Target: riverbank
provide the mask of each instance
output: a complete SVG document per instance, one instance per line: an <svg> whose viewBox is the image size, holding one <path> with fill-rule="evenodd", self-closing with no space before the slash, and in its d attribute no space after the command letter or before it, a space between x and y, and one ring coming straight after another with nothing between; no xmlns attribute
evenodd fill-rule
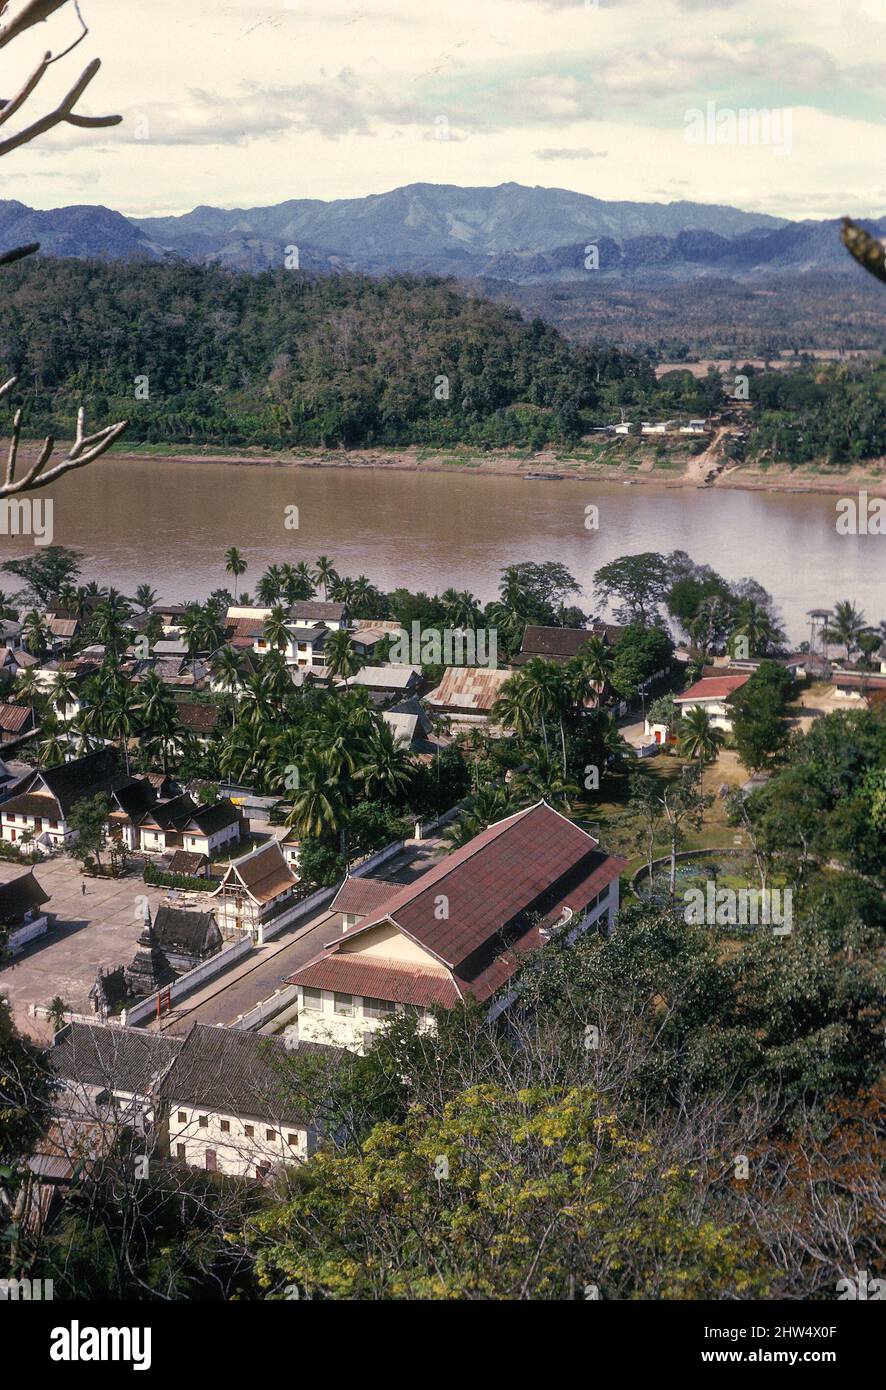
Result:
<svg viewBox="0 0 886 1390"><path fill-rule="evenodd" d="M567 453L549 449L535 453L493 452L476 454L467 450L368 449L285 452L254 449L225 450L208 447L176 449L167 445L121 446L111 455L122 461L145 461L170 464L256 465L285 469L335 470L344 469L517 478L536 473L547 479L593 483L651 484L666 488L699 488L781 493L809 492L842 495L866 490L871 496L886 496L886 460L877 459L839 471L821 464L794 468L776 464L765 469L743 464L728 465L708 483L704 482L703 456L675 450L663 454L630 440L625 448L611 443Z"/></svg>

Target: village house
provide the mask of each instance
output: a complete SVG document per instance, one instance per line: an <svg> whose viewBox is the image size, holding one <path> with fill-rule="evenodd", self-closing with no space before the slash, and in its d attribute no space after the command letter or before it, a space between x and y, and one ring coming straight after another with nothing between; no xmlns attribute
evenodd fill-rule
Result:
<svg viewBox="0 0 886 1390"><path fill-rule="evenodd" d="M729 697L750 679L750 673L701 678L681 695L674 696L674 703L683 716L691 709L700 708L707 713L713 726L730 733L732 726L731 712L728 703Z"/></svg>
<svg viewBox="0 0 886 1390"><path fill-rule="evenodd" d="M447 667L438 686L425 696L425 703L434 714L448 717L453 724L469 726L488 722L492 709L505 684L512 674L510 670L499 668Z"/></svg>
<svg viewBox="0 0 886 1390"><path fill-rule="evenodd" d="M397 743L417 754L431 753L436 752L441 742L434 733L432 722L418 697L412 696L384 710L381 717L392 733Z"/></svg>
<svg viewBox="0 0 886 1390"><path fill-rule="evenodd" d="M37 726L35 712L33 706L18 704L10 702L0 702L0 743L5 744L13 742L18 742L34 731Z"/></svg>
<svg viewBox="0 0 886 1390"><path fill-rule="evenodd" d="M288 864L279 843L271 840L229 865L216 890L210 895L219 922L226 936L250 932L255 940L260 940L262 927L293 903L298 881Z"/></svg>
<svg viewBox="0 0 886 1390"><path fill-rule="evenodd" d="M73 805L79 800L93 798L103 793L110 795L115 789L129 785L133 779L119 769L113 749L104 748L50 769L36 769L22 778L11 797L2 804L2 839L18 844L28 834L41 852L63 849L77 837L68 824L67 817Z"/></svg>
<svg viewBox="0 0 886 1390"><path fill-rule="evenodd" d="M243 821L239 811L227 797L202 806L186 791L166 801L158 799L148 782L122 787L112 796L113 808L108 820L108 832L111 839L122 839L130 850L153 854L162 854L170 850L181 849L210 859L230 850L240 841Z"/></svg>
<svg viewBox="0 0 886 1390"><path fill-rule="evenodd" d="M51 899L35 878L33 870L16 864L0 864L0 925L6 934L6 947L12 953L18 952L30 941L46 933L50 917L44 907Z"/></svg>
<svg viewBox="0 0 886 1390"><path fill-rule="evenodd" d="M0 644L13 652L17 652L23 648L22 626L18 621L4 617L0 622Z"/></svg>
<svg viewBox="0 0 886 1390"><path fill-rule="evenodd" d="M220 705L207 701L201 702L194 700L180 699L175 702L179 728L192 735L202 745L206 747L217 727L221 716Z"/></svg>
<svg viewBox="0 0 886 1390"><path fill-rule="evenodd" d="M364 666L352 676L348 678L347 685L367 690L375 704L393 698L404 698L418 690L422 681L421 669L417 666L397 663L390 663L380 666ZM346 684L344 680L339 680L336 688L343 689Z"/></svg>
<svg viewBox="0 0 886 1390"><path fill-rule="evenodd" d="M614 645L623 630L620 626L594 621L588 628L576 628L529 625L524 629L520 652L513 657L510 665L517 667L524 665L531 659L538 658L560 664L565 664L576 657L591 638L598 637L609 645Z"/></svg>
<svg viewBox="0 0 886 1390"><path fill-rule="evenodd" d="M393 1013L406 1010L416 1014L422 1027L433 1027L433 1010L454 1007L469 997L487 1006L493 1018L514 1000L512 978L524 959L561 931L571 941L592 928L608 934L614 926L619 900L619 878L627 862L603 852L597 840L542 801L493 825L406 886L386 885L369 890L365 881L346 880L333 903L350 924L313 959L288 978L299 990L298 1038L330 1043L359 1052Z"/></svg>

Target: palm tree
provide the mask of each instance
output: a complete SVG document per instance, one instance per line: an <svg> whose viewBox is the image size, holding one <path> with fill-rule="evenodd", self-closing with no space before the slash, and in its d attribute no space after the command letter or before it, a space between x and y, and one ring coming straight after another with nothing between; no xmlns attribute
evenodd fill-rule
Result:
<svg viewBox="0 0 886 1390"><path fill-rule="evenodd" d="M389 726L382 721L373 731L366 743L362 759L357 768L356 777L364 783L367 796L371 796L374 790L380 790L393 799L407 786L413 776L413 762L410 754L398 741Z"/></svg>
<svg viewBox="0 0 886 1390"><path fill-rule="evenodd" d="M730 642L739 637L747 639L749 656L764 656L769 648L776 645L782 639L782 634L762 605L752 599L743 599L736 605L734 621L730 635Z"/></svg>
<svg viewBox="0 0 886 1390"><path fill-rule="evenodd" d="M128 742L133 732L134 724L133 716L134 710L131 689L128 682L113 684L104 703L103 717L107 736L119 744L127 774L130 772Z"/></svg>
<svg viewBox="0 0 886 1390"><path fill-rule="evenodd" d="M177 705L171 692L156 672L150 672L141 684L140 692L141 698L137 708L143 725L151 742L156 741L160 743L163 772L168 772L168 748L175 736L179 720Z"/></svg>
<svg viewBox="0 0 886 1390"><path fill-rule="evenodd" d="M256 592L260 602L268 606L278 603L283 593L283 579L280 567L272 564L265 572L258 584Z"/></svg>
<svg viewBox="0 0 886 1390"><path fill-rule="evenodd" d="M682 720L678 745L680 752L693 759L698 759L700 765L715 760L724 737L723 733L712 724L709 714L698 705L689 709Z"/></svg>
<svg viewBox="0 0 886 1390"><path fill-rule="evenodd" d="M212 660L212 673L214 677L232 698L232 725L236 724L237 708L237 694L243 679L240 663L240 659L236 651L228 645L223 645L217 651Z"/></svg>
<svg viewBox="0 0 886 1390"><path fill-rule="evenodd" d="M863 613L849 599L836 602L830 627L826 630L825 637L828 642L841 643L845 646L846 661L849 661L852 651L857 647L859 637L866 627L866 621Z"/></svg>
<svg viewBox="0 0 886 1390"><path fill-rule="evenodd" d="M43 689L33 668L25 668L17 676L14 688L14 696L17 702L32 703L44 694Z"/></svg>
<svg viewBox="0 0 886 1390"><path fill-rule="evenodd" d="M23 635L27 644L28 651L35 656L43 658L48 650L51 637L50 630L42 617L36 610L32 610L25 616L22 626Z"/></svg>
<svg viewBox="0 0 886 1390"><path fill-rule="evenodd" d="M41 766L49 767L58 766L65 762L67 745L62 728L57 719L48 716L43 722L41 728L42 737L38 745L38 752Z"/></svg>
<svg viewBox="0 0 886 1390"><path fill-rule="evenodd" d="M143 583L137 587L134 598L134 603L143 613L147 614L157 601L157 593L149 584Z"/></svg>
<svg viewBox="0 0 886 1390"><path fill-rule="evenodd" d="M232 575L234 579L234 601L236 607L237 601L237 580L247 571L247 563L237 548L233 546L227 550L225 557L226 563L225 567L226 573Z"/></svg>
<svg viewBox="0 0 886 1390"><path fill-rule="evenodd" d="M71 674L64 671L57 671L49 695L50 704L62 720L65 716L65 711L67 707L76 703L78 696L77 686Z"/></svg>
<svg viewBox="0 0 886 1390"><path fill-rule="evenodd" d="M287 615L285 610L281 605L273 607L269 616L265 619L263 627L263 636L271 647L283 652L287 649L290 641L290 635L287 625Z"/></svg>
<svg viewBox="0 0 886 1390"><path fill-rule="evenodd" d="M132 611L128 601L115 590L111 590L93 614L90 629L96 640L105 646L106 651L116 657L122 646L126 646L124 625Z"/></svg>
<svg viewBox="0 0 886 1390"><path fill-rule="evenodd" d="M448 588L441 596L441 601L444 605L446 624L458 630L475 630L481 617L480 607L475 597L468 591L457 591L453 588Z"/></svg>
<svg viewBox="0 0 886 1390"><path fill-rule="evenodd" d="M323 585L324 593L324 600L328 602L330 587L337 578L337 574L332 562L328 557L321 555L317 560L313 577L315 582Z"/></svg>
<svg viewBox="0 0 886 1390"><path fill-rule="evenodd" d="M291 809L285 823L301 837L319 837L325 833L337 831L345 824L346 811L338 784L327 765L315 755L309 755L300 771L300 785L293 798Z"/></svg>
<svg viewBox="0 0 886 1390"><path fill-rule="evenodd" d="M355 675L364 662L356 651L350 636L343 628L329 633L324 642L323 654L330 676L343 678L347 690L349 678Z"/></svg>
<svg viewBox="0 0 886 1390"><path fill-rule="evenodd" d="M517 672L504 683L491 710L491 718L503 727L512 729L519 738L525 738L532 732L533 720L527 696L525 683L521 672Z"/></svg>
<svg viewBox="0 0 886 1390"><path fill-rule="evenodd" d="M543 799L552 805L561 802L568 810L571 803L579 794L579 788L575 782L568 778L558 762L545 750L536 753L529 767L514 775L512 784L514 796L523 804L533 804Z"/></svg>
<svg viewBox="0 0 886 1390"><path fill-rule="evenodd" d="M562 717L568 698L568 684L563 669L538 657L532 657L522 669L523 684L527 709L541 725L544 745L547 753L548 743L545 717L559 717L564 773L566 768L566 753Z"/></svg>
<svg viewBox="0 0 886 1390"><path fill-rule="evenodd" d="M529 608L528 597L524 587L516 575L509 570L505 570L499 590L499 598L490 605L488 611L491 622L502 635L509 650L515 650L518 646L529 617Z"/></svg>
<svg viewBox="0 0 886 1390"><path fill-rule="evenodd" d="M444 833L444 838L456 847L460 847L483 832L490 825L506 817L512 810L508 789L503 786L487 785L469 798L459 816Z"/></svg>
<svg viewBox="0 0 886 1390"><path fill-rule="evenodd" d="M578 653L567 665L567 675L576 685L576 692L579 704L583 705L587 685L593 686L596 708L601 707L611 676L614 658L610 647L604 638L593 635L581 648Z"/></svg>

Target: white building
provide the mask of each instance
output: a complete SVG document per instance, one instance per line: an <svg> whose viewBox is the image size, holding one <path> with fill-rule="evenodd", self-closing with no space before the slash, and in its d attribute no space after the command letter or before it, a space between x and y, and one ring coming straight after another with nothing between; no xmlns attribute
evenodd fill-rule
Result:
<svg viewBox="0 0 886 1390"><path fill-rule="evenodd" d="M702 678L681 695L674 697L674 703L683 716L691 709L700 708L707 713L713 726L727 732L731 732L732 726L731 710L727 702L730 696L750 679L750 673L741 675Z"/></svg>

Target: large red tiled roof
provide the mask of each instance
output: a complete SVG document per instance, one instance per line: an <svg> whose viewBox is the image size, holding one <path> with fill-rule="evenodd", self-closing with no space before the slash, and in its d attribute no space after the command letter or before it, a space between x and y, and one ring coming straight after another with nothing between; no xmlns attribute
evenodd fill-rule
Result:
<svg viewBox="0 0 886 1390"><path fill-rule="evenodd" d="M454 967L463 962L522 914L541 910L539 904L563 901L565 892L582 891L572 887L571 876L602 870L606 882L619 876L625 862L603 854L594 838L543 802L494 825L458 849L399 892L352 931L350 939L388 918L444 963Z"/></svg>
<svg viewBox="0 0 886 1390"><path fill-rule="evenodd" d="M459 991L451 977L400 964L385 963L377 958L370 960L354 953L337 951L314 960L288 978L286 983L395 1002L429 1007L440 1006L450 1008L460 1001Z"/></svg>
<svg viewBox="0 0 886 1390"><path fill-rule="evenodd" d="M707 677L698 681L683 693L674 697L676 703L680 703L692 700L715 699L724 699L741 687L750 679L751 672L747 674L716 677Z"/></svg>

